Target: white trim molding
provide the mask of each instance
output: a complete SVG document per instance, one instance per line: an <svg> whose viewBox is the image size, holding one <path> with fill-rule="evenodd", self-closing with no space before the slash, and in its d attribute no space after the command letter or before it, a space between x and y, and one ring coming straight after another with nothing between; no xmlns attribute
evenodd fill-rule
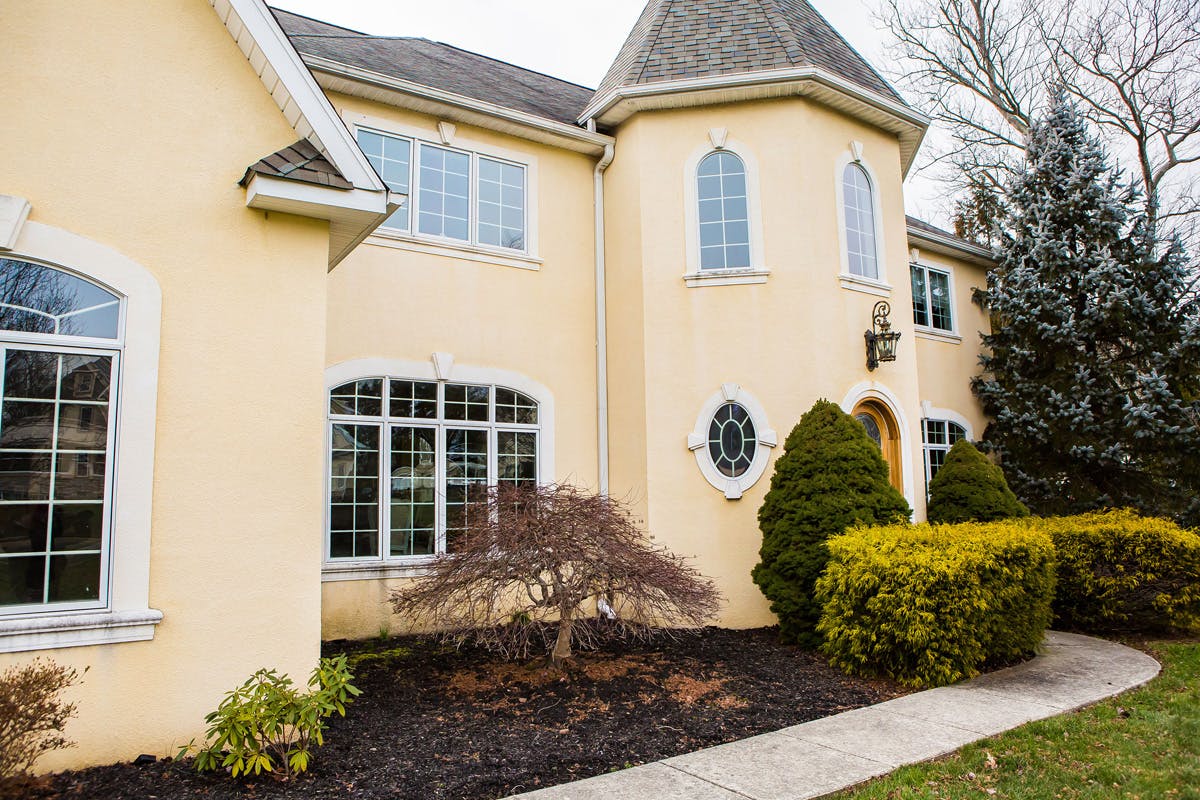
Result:
<svg viewBox="0 0 1200 800"><path fill-rule="evenodd" d="M747 145L728 135L728 130L721 128L720 146L714 146L712 130L705 136L710 140L698 145L690 154L684 165L683 173L684 189L686 271L682 278L688 287L737 285L766 283L771 271L765 266L764 244L758 162L753 152ZM715 152L728 152L740 158L745 170L750 254L750 268L701 270L697 171L704 158Z"/></svg>
<svg viewBox="0 0 1200 800"><path fill-rule="evenodd" d="M47 649L151 639L163 613L149 607L149 583L154 463L162 294L156 279L144 267L107 246L50 225L26 221L18 235L11 254L13 258L28 258L87 277L123 297L125 305L124 331L116 409L115 462L108 569L108 590L105 608L84 612L35 611L19 615L0 616L0 651Z"/></svg>
<svg viewBox="0 0 1200 800"><path fill-rule="evenodd" d="M884 235L882 200L876 172L862 156L862 144L853 141L850 148L837 159L834 171L840 266L839 281L843 288L889 297L892 287L888 281ZM877 278L853 274L850 270L845 210L844 172L852 164L862 169L866 176L871 190Z"/></svg>
<svg viewBox="0 0 1200 800"><path fill-rule="evenodd" d="M928 279L928 272L936 272L947 276L947 292L950 311L951 328L947 330L928 325L917 324L914 316L914 335L920 338L951 343L961 343L963 338L959 328L959 312L956 302L956 277L955 270L949 266L931 265L918 260L909 263L910 283L913 268L918 268L925 271L926 280L925 291L928 304L926 311L930 322L932 323L932 302Z"/></svg>
<svg viewBox="0 0 1200 800"><path fill-rule="evenodd" d="M911 433L908 420L898 396L885 385L877 381L869 380L858 383L851 387L839 405L846 414L853 414L854 409L863 401L874 400L886 406L895 419L900 435L901 472L904 489L903 494L911 509L916 509L915 501L916 497L915 489Z"/></svg>
<svg viewBox="0 0 1200 800"><path fill-rule="evenodd" d="M974 425L964 416L955 410L933 406L931 401L925 400L921 402L922 421L927 419L954 422L963 428L969 441L975 441Z"/></svg>
<svg viewBox="0 0 1200 800"><path fill-rule="evenodd" d="M770 450L778 445L778 434L769 426L765 409L753 395L736 383L726 383L702 405L692 432L687 435L687 447L694 455L699 469L706 480L716 489L723 492L727 500L738 500L762 477L770 460ZM754 426L756 441L755 453L750 465L744 473L736 478L728 477L719 471L713 461L708 450L708 433L715 413L728 403L737 403L747 411Z"/></svg>

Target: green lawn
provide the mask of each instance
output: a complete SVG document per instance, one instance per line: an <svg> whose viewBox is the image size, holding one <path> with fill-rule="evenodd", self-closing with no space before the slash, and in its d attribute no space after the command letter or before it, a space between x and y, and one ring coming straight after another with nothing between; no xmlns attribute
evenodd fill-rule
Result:
<svg viewBox="0 0 1200 800"><path fill-rule="evenodd" d="M976 743L937 761L905 767L883 778L834 796L844 800L896 800L946 798L1094 799L1200 800L1200 641L1154 642L1145 648L1163 664L1163 672L1147 686L1072 714L1033 723Z"/></svg>

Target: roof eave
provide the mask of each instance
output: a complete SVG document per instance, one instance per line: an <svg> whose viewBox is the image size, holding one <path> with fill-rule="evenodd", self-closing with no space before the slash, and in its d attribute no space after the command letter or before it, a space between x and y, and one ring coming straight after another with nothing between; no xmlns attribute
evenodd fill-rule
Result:
<svg viewBox="0 0 1200 800"><path fill-rule="evenodd" d="M380 73L319 56L303 54L303 60L313 72L322 88L435 115L445 119L497 131L583 153L598 156L615 141L612 137L532 114Z"/></svg>
<svg viewBox="0 0 1200 800"><path fill-rule="evenodd" d="M615 127L638 111L687 107L789 96L807 96L897 135L900 140L903 173L907 174L931 122L930 118L901 102L865 88L819 67L807 66L715 76L708 76L617 87L595 97L578 119L581 125L590 120L609 128Z"/></svg>
<svg viewBox="0 0 1200 800"><path fill-rule="evenodd" d="M934 252L959 258L981 267L991 267L995 265L995 260L990 250L984 247L952 237L942 235L916 227L912 225L907 225L907 232L910 243L915 243L920 248L928 249Z"/></svg>

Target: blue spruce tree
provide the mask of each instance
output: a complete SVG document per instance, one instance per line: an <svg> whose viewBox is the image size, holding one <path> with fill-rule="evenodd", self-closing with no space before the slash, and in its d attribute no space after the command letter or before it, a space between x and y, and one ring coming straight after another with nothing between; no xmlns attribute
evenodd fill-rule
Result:
<svg viewBox="0 0 1200 800"><path fill-rule="evenodd" d="M1200 393L1200 304L1188 288L1188 266L1178 242L1159 247L1134 209L1135 192L1123 189L1102 148L1070 101L1059 93L1046 116L1030 133L1026 168L1011 183L1004 202L1008 212L998 250L998 263L978 299L991 315L993 333L984 336L983 372L972 385L991 421L984 442L999 455L1017 495L1037 514L1070 513L1110 506L1125 506L1194 523L1200 520L1200 433L1197 422Z"/></svg>

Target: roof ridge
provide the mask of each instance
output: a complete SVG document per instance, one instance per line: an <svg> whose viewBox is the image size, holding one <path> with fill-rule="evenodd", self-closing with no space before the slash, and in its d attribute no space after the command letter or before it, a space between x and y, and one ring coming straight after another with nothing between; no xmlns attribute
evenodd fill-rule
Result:
<svg viewBox="0 0 1200 800"><path fill-rule="evenodd" d="M796 32L786 23L784 10L776 0L757 0L760 8L766 17L771 28L788 54L793 66L800 66L811 61ZM773 13L765 7L769 2L777 13ZM791 53L794 49L795 55Z"/></svg>
<svg viewBox="0 0 1200 800"><path fill-rule="evenodd" d="M640 82L643 73L656 44L661 37L664 27L664 22L676 0L656 0L660 3L651 23L652 39L644 37L637 56L626 75L626 79L632 78L634 83ZM636 65L636 74L632 71Z"/></svg>
<svg viewBox="0 0 1200 800"><path fill-rule="evenodd" d="M887 79L874 67L870 60L863 56L820 11L810 0L800 0L817 16L824 25L856 58L870 73L874 75L893 96L903 102L903 98Z"/></svg>

